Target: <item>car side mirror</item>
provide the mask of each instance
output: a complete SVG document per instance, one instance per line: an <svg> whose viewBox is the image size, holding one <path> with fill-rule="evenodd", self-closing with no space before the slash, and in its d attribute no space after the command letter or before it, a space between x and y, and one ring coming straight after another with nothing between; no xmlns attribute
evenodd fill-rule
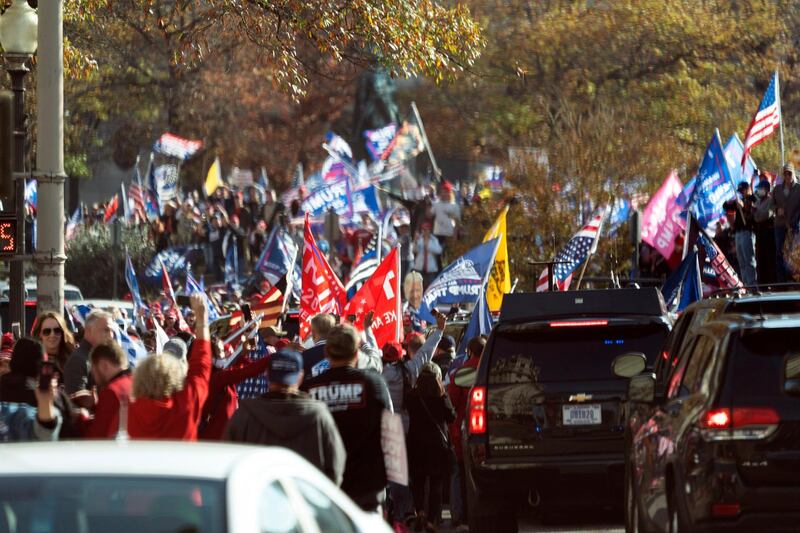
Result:
<svg viewBox="0 0 800 533"><path fill-rule="evenodd" d="M619 355L612 361L612 371L616 376L624 378L631 378L641 373L646 368L647 360L645 355L640 352L630 352Z"/></svg>
<svg viewBox="0 0 800 533"><path fill-rule="evenodd" d="M461 367L453 374L453 381L457 387L470 388L475 384L477 377L477 368L473 367Z"/></svg>
<svg viewBox="0 0 800 533"><path fill-rule="evenodd" d="M628 391L627 395L629 401L639 403L650 403L654 402L655 398L656 379L654 373L647 373L637 375L631 378L628 385Z"/></svg>

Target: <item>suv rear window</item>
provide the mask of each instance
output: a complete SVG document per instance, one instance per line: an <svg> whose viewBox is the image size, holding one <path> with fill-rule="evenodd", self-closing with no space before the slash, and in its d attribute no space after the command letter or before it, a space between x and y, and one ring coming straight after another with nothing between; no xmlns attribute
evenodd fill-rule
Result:
<svg viewBox="0 0 800 533"><path fill-rule="evenodd" d="M611 372L611 363L616 356L628 352L643 352L651 365L666 337L668 330L666 326L656 324L640 325L550 328L540 324L531 324L499 326L496 330L493 342L489 375L489 384L525 382L546 382L620 379Z"/></svg>
<svg viewBox="0 0 800 533"><path fill-rule="evenodd" d="M776 398L784 397L785 379L796 379L797 362L800 351L796 340L800 337L800 328L787 328L746 332L732 339L732 346L728 362L729 371L725 389L734 399L733 403L741 405L748 403L758 405L773 402Z"/></svg>

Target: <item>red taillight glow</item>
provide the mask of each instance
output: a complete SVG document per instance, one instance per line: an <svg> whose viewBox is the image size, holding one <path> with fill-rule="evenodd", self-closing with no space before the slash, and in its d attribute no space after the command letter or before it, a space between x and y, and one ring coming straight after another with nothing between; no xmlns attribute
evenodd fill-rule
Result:
<svg viewBox="0 0 800 533"><path fill-rule="evenodd" d="M608 326L608 320L584 320L582 321L554 321L549 324L551 328L574 327L591 327Z"/></svg>
<svg viewBox="0 0 800 533"><path fill-rule="evenodd" d="M707 411L705 415L702 424L703 427L711 429L724 429L730 427L731 423L730 409L724 408Z"/></svg>
<svg viewBox="0 0 800 533"><path fill-rule="evenodd" d="M738 516L741 510L741 507L739 503L717 503L712 505L711 512L713 517L733 517Z"/></svg>
<svg viewBox="0 0 800 533"><path fill-rule="evenodd" d="M726 440L755 440L767 438L776 431L780 420L779 414L773 408L757 407L735 407L731 408L720 408L707 411L700 422L703 437L707 440L719 441Z"/></svg>
<svg viewBox="0 0 800 533"><path fill-rule="evenodd" d="M485 416L486 410L486 388L481 386L476 386L471 390L469 404L469 432L472 434L484 434L486 431L486 420Z"/></svg>
<svg viewBox="0 0 800 533"><path fill-rule="evenodd" d="M777 412L771 408L733 408L733 427L736 428L748 426L768 425L772 425L780 423L780 418Z"/></svg>

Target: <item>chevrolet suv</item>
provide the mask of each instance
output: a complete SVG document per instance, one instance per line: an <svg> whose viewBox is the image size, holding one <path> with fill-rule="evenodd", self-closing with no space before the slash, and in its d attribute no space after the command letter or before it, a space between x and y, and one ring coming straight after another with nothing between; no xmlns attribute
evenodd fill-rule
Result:
<svg viewBox="0 0 800 533"><path fill-rule="evenodd" d="M612 366L623 352L637 352L642 361L634 358L627 377L639 373L648 364L652 366L672 326L660 293L654 289L618 289L505 295L498 322L488 340L471 389L465 428L465 463L470 531L516 531L516 511L528 505L553 507L580 504L621 506L624 483L624 411L627 380L614 374ZM457 384L465 383L459 370L455 378Z"/></svg>

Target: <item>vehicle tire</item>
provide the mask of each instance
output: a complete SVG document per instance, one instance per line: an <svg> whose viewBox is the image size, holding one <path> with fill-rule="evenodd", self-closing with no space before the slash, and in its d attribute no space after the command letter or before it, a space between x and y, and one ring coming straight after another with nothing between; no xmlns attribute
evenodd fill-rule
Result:
<svg viewBox="0 0 800 533"><path fill-rule="evenodd" d="M470 533L517 533L518 527L516 517L513 508L504 506L497 502L489 501L485 498L480 498L475 489L468 473L467 476L467 496L468 524Z"/></svg>
<svg viewBox="0 0 800 533"><path fill-rule="evenodd" d="M674 482L671 493L667 503L668 509L668 529L669 533L685 533L691 530L689 527L680 503L680 488L677 482Z"/></svg>

